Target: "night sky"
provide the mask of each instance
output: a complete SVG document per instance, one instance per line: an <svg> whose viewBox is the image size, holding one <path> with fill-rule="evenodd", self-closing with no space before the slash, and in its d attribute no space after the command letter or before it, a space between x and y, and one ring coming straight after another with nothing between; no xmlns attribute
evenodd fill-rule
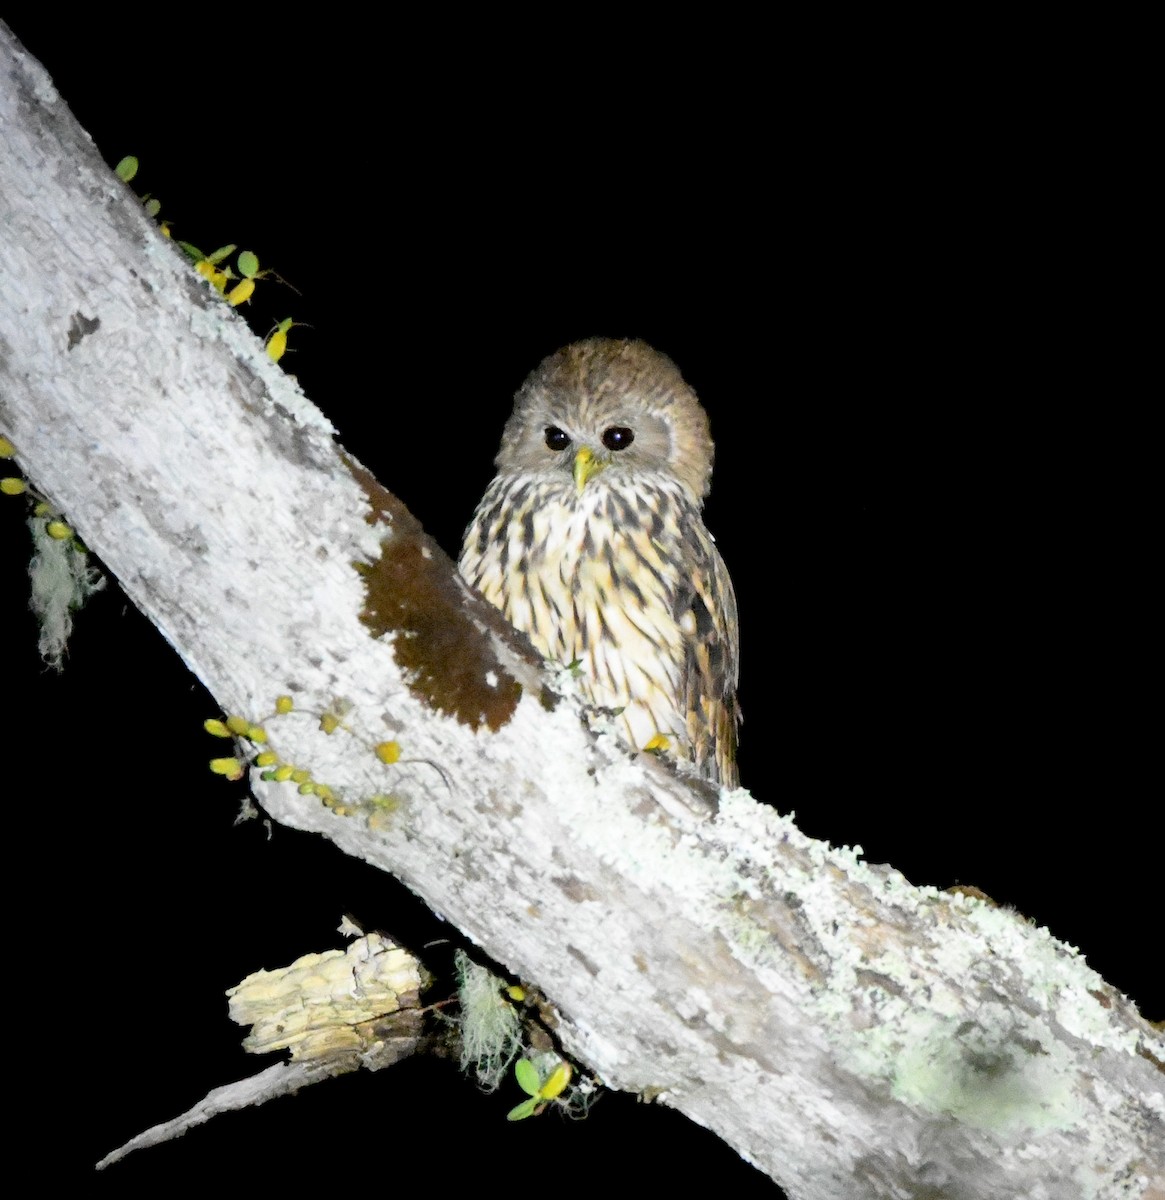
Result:
<svg viewBox="0 0 1165 1200"><path fill-rule="evenodd" d="M134 188L157 195L176 235L207 249L233 241L299 288L261 287L251 310L260 333L288 314L305 322L285 363L339 430L340 441L399 496L452 556L487 481L514 389L545 354L581 336L640 336L673 357L710 412L718 459L706 516L734 580L741 614L742 782L814 836L862 848L919 884L972 884L1051 929L1154 1018L1165 1016L1165 988L1144 933L1156 916L1160 789L1143 784L1150 725L1138 691L1150 623L1129 531L1102 482L1110 466L1085 436L1055 319L1063 278L1015 164L892 92L844 96L741 78L733 95L703 95L699 62L619 99L626 67L605 44L589 57L553 45L553 66L532 71L516 48L454 52L438 35L335 18L300 24L274 10L213 30L162 11L54 13L9 21L111 164L130 152L142 161ZM37 880L10 908L9 953L41 958L37 1129L53 1124L68 1147L42 1177L72 1172L217 1086L267 1065L242 1054L221 993L249 972L340 944L334 928L344 911L414 947L457 935L391 879L302 833L233 823L241 792L203 770L216 747L200 728L216 705L113 583L79 617L63 676L41 670L25 596L22 503L0 496L6 728L38 782L8 797L41 827L19 851ZM401 1159L419 1155L422 1195L600 1193L614 1171L628 1193L665 1193L710 1170L718 1194L778 1196L777 1188L677 1113L607 1095L584 1123L503 1121L517 1094L485 1098L443 1062L416 1060L377 1076L350 1077L212 1124L129 1160L91 1185L117 1192L151 1185L321 1178L341 1161L349 1185L387 1184Z"/></svg>

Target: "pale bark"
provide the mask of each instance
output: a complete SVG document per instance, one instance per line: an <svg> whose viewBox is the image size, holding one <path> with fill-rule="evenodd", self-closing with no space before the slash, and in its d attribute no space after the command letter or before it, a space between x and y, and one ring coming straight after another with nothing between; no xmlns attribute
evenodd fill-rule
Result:
<svg viewBox="0 0 1165 1200"><path fill-rule="evenodd" d="M465 591L439 547L333 442L331 426L157 231L67 112L43 71L0 30L0 429L15 443L21 468L52 499L225 709L258 717L289 692L303 711L345 707L352 734L320 735L314 719L291 714L268 724L279 750L343 793L342 813L286 785L256 785L262 804L281 822L322 833L347 851L394 873L516 975L535 982L556 1007L563 1046L609 1085L656 1097L712 1129L799 1200L874 1197L1145 1197L1165 1195L1165 1047L1160 1036L1071 950L1007 910L909 884L894 871L805 838L790 821L738 791L715 798L650 758L630 758L612 737L587 732L572 701L547 702L537 663L490 611ZM394 738L407 761L385 767L367 746Z"/></svg>

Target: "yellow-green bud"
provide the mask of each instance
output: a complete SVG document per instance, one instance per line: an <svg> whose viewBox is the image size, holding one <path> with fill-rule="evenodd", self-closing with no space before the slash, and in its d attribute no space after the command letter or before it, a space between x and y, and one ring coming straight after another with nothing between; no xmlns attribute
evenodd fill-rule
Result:
<svg viewBox="0 0 1165 1200"><path fill-rule="evenodd" d="M24 493L27 489L27 484L25 480L17 477L5 477L0 480L0 493L8 495L18 495Z"/></svg>

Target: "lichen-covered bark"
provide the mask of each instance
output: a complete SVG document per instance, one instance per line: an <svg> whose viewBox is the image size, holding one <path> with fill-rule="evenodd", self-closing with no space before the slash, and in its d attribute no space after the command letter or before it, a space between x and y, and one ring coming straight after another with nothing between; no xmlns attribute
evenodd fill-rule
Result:
<svg viewBox="0 0 1165 1200"><path fill-rule="evenodd" d="M455 580L452 567L334 445L331 427L156 232L74 123L41 70L5 41L0 64L0 432L14 440L22 468L63 509L127 591L229 711L260 715L284 691L296 697L297 711L269 722L272 740L346 800L332 809L283 785L256 785L268 811L394 873L516 974L536 983L554 1005L565 1047L609 1084L661 1099L707 1125L801 1200L940 1196L953 1200L1151 1197L1165 1187L1163 1039L1069 949L1015 915L972 898L910 887L896 872L806 838L790 822L735 791L710 807L703 793L654 760L629 756L613 737L588 733L574 704L543 705L540 678L513 638ZM385 764L369 748L392 737L403 749L399 763ZM343 709L342 733L321 735L318 713Z"/></svg>

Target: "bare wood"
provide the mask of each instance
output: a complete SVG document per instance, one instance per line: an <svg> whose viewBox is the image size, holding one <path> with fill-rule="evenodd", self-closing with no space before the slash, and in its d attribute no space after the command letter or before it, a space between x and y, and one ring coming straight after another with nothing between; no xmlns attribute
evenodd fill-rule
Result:
<svg viewBox="0 0 1165 1200"><path fill-rule="evenodd" d="M243 1045L250 1053L290 1050L289 1060L212 1091L182 1115L145 1130L95 1164L99 1170L114 1164L130 1153L181 1136L220 1113L257 1105L321 1081L364 1068L375 1071L388 1067L415 1053L424 1039L424 1021L418 999L427 975L418 960L383 936L375 933L359 937L344 949L305 955L283 968L256 971L229 990L231 1019L253 1028Z"/></svg>
<svg viewBox="0 0 1165 1200"><path fill-rule="evenodd" d="M394 873L516 974L535 982L556 1005L564 1044L608 1084L661 1099L711 1128L800 1200L893 1196L1158 1197L1165 1195L1163 1039L1069 949L1015 915L973 899L910 886L896 872L803 837L792 823L739 791L717 798L582 727L574 703L549 701L533 657L459 581L451 564L404 509L334 444L331 427L222 303L210 295L97 156L41 70L0 26L0 423L32 481L65 509L84 538L227 710L262 715L285 692L303 709L346 708L350 736L323 737L315 720L293 714L270 724L280 749L343 795L338 810L286 786L258 786L268 811ZM385 767L367 748L386 739L400 742L403 762Z"/></svg>

